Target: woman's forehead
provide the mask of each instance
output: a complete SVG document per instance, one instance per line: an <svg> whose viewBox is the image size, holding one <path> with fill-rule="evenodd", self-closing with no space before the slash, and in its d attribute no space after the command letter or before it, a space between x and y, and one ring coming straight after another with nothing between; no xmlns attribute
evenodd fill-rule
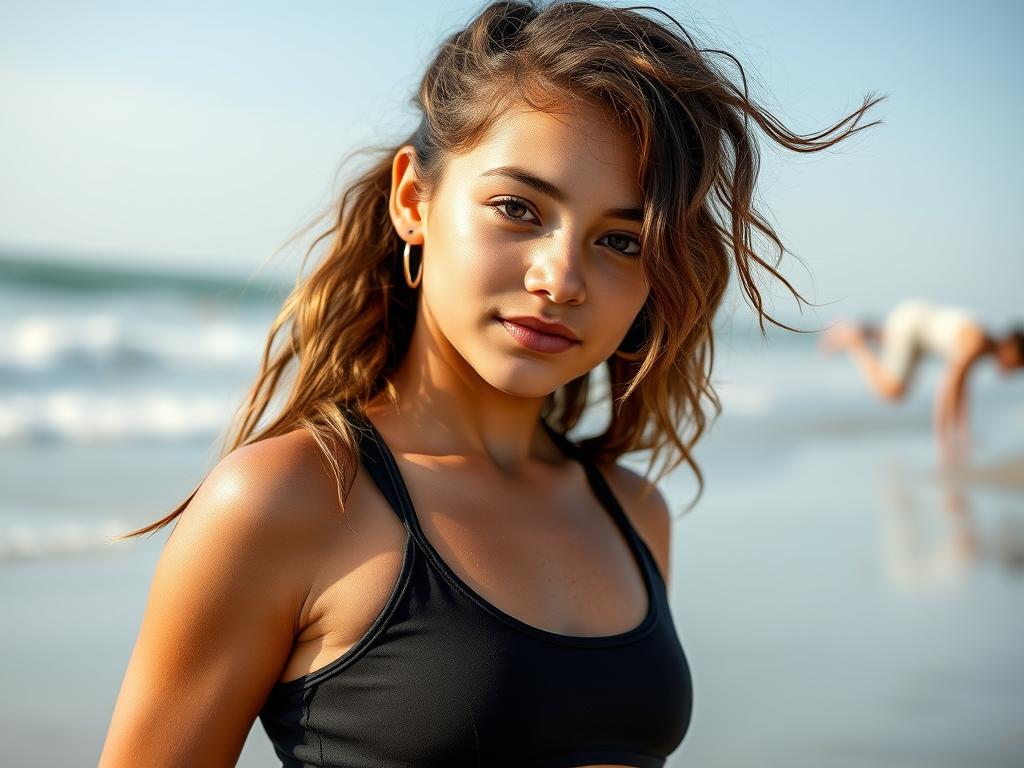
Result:
<svg viewBox="0 0 1024 768"><path fill-rule="evenodd" d="M555 112L541 111L526 107L511 108L499 116L486 134L472 150L452 160L454 173L462 180L493 177L494 168L513 167L525 169L537 176L551 181L567 192L583 192L597 185L602 190L614 190L622 205L635 204L641 196L637 181L637 150L629 135L609 121L605 113L591 106L583 105Z"/></svg>

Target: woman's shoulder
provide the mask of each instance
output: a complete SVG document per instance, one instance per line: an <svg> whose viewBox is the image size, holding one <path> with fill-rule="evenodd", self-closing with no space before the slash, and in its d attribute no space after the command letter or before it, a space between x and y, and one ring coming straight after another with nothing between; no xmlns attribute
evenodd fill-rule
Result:
<svg viewBox="0 0 1024 768"><path fill-rule="evenodd" d="M282 559L298 559L309 554L310 546L321 540L324 527L336 521L340 508L337 485L328 463L314 438L304 429L296 429L286 433L237 447L220 459L203 480L188 507L201 507L203 521L190 520L191 525L208 526L247 537L253 543L262 542ZM178 527L188 519L190 509L186 508Z"/></svg>
<svg viewBox="0 0 1024 768"><path fill-rule="evenodd" d="M253 522L297 528L308 525L315 525L327 506L336 512L338 505L337 485L326 457L314 437L304 428L296 428L286 433L237 447L221 459L208 476L204 484L211 483L215 494L236 499L253 517ZM337 457L346 476L351 470L351 458Z"/></svg>

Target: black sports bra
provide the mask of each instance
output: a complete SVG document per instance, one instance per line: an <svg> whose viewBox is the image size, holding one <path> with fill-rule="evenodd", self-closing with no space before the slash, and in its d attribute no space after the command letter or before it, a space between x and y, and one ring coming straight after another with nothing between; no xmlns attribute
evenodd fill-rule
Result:
<svg viewBox="0 0 1024 768"><path fill-rule="evenodd" d="M415 768L460 766L554 768L610 763L645 768L660 768L681 742L690 723L692 700L690 671L674 625L662 576L647 546L633 528L599 471L568 438L541 421L562 451L583 464L591 489L618 524L642 570L648 597L648 615L634 629L608 636L571 636L540 629L503 612L470 588L445 562L424 535L398 467L383 438L368 419L355 413L362 463L408 530L400 575L386 604L362 639L320 670L273 687L258 717L284 766L329 766L333 768Z"/></svg>

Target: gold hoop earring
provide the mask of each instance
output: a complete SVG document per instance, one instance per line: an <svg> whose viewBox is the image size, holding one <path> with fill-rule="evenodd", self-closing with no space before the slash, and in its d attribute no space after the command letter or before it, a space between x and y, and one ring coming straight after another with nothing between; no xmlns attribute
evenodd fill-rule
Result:
<svg viewBox="0 0 1024 768"><path fill-rule="evenodd" d="M406 242L403 255L405 279L408 286L413 290L418 287L422 279L423 270L422 247L421 248L421 258L416 279L413 280L410 269L410 259L411 243Z"/></svg>

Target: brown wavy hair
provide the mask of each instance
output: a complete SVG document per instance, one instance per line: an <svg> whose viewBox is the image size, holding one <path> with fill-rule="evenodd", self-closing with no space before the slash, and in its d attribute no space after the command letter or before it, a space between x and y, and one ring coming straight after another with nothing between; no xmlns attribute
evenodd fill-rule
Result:
<svg viewBox="0 0 1024 768"><path fill-rule="evenodd" d="M705 398L717 418L723 407L709 380L715 354L711 327L734 265L741 288L756 310L762 335L765 321L795 332L766 313L756 279L758 268L784 284L799 302L809 303L776 269L786 249L752 204L760 157L752 123L780 146L799 153L819 152L880 121L859 125L867 109L886 97L867 96L860 108L827 129L808 135L797 135L749 98L746 74L736 58L723 50L701 48L670 14L647 6L616 8L589 2L493 2L479 11L465 27L443 39L412 100L421 118L415 131L397 144L365 148L372 161L324 216L332 218L305 253L299 278L270 328L257 378L227 433L220 457L240 446L304 427L315 439L333 471L343 509L345 474L336 457L355 451L353 424L344 409L361 408L381 392L393 403L398 399L390 378L404 357L416 317L417 296L404 280L401 240L389 216L392 162L397 150L408 143L415 148L414 166L423 199L432 199L450 157L473 149L506 108L520 102L542 111L579 103L596 106L635 140L644 205L642 265L652 290L616 354L606 361L612 419L603 433L579 441L580 448L596 462L612 462L628 452L651 450L650 468L667 451L658 479L686 461L700 485L691 507L703 494L704 478L691 452L708 425ZM589 372L549 394L541 414L554 429L565 433L581 420L592 380ZM158 530L184 511L200 486L165 518L120 538ZM732 61L741 76L739 86L713 61L714 54ZM280 388L287 397L266 425L257 425ZM307 276L300 275L311 252L326 244L321 260ZM755 251L755 237L763 237L776 253L773 262Z"/></svg>

